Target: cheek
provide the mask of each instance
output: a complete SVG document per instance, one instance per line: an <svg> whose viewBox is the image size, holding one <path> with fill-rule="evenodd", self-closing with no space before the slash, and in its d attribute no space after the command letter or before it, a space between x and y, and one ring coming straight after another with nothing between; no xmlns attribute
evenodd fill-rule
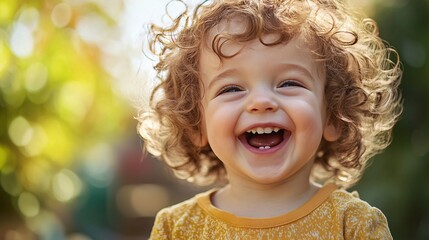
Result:
<svg viewBox="0 0 429 240"><path fill-rule="evenodd" d="M221 119L222 114L223 116L221 109L217 109L209 106L206 110L205 112L206 126L208 137L211 138L216 131L216 129L220 129L221 124L219 123L218 119Z"/></svg>
<svg viewBox="0 0 429 240"><path fill-rule="evenodd" d="M323 113L321 107L319 103L315 101L306 101L294 105L294 109L293 110L295 117L292 117L297 131L299 133L301 132L307 135L312 134L316 139L322 136L323 128Z"/></svg>
<svg viewBox="0 0 429 240"><path fill-rule="evenodd" d="M205 118L207 134L208 139L211 144L215 141L219 139L222 141L225 141L225 139L221 140L225 136L229 136L234 133L234 129L237 121L237 109L232 105L221 106L219 105L213 104L206 107L205 113Z"/></svg>

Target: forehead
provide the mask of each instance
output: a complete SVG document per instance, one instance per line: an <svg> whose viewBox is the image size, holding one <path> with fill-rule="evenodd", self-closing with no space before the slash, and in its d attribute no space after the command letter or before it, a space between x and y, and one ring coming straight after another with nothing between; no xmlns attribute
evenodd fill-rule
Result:
<svg viewBox="0 0 429 240"><path fill-rule="evenodd" d="M279 62L284 63L293 63L299 65L305 65L314 70L318 71L324 68L322 62L317 60L309 47L299 36L289 40L290 41L269 46L262 44L259 39L255 39L244 42L225 42L220 49L222 56L212 49L206 47L202 48L200 56L200 71L209 68L220 70L222 68L250 63L254 61L257 62L261 59L265 59L271 62L267 65L274 65Z"/></svg>
<svg viewBox="0 0 429 240"><path fill-rule="evenodd" d="M262 79L271 80L292 75L295 77L299 75L300 77L305 76L323 85L326 81L325 69L323 64L314 59L312 52L304 46L299 37L292 39L286 43L282 43L271 46L265 46L257 39L242 43L227 44L222 51L227 53L233 57L224 58L220 57L210 49L204 48L200 56L199 69L200 67L200 79L202 84L208 88L216 82L228 81L227 79L235 81L239 79Z"/></svg>
<svg viewBox="0 0 429 240"><path fill-rule="evenodd" d="M293 34L280 32L280 30L274 33L265 33L259 30L245 17L241 15L234 15L223 19L208 31L202 44L200 51L199 67L202 75L206 75L207 70L221 71L224 67L229 68L231 63L235 64L241 61L244 62L250 61L249 58L265 58L272 63L287 62L302 65L306 65L309 71L322 78L325 78L325 71L324 64L317 60L313 51L315 42L308 40L306 36L297 32Z"/></svg>

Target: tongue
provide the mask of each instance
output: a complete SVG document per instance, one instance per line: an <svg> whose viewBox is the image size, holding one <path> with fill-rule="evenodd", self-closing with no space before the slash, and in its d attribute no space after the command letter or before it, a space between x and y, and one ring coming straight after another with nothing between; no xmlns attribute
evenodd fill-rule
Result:
<svg viewBox="0 0 429 240"><path fill-rule="evenodd" d="M283 134L279 133L265 134L253 134L247 138L249 145L250 145L257 148L262 147L268 146L273 147L277 145L283 141Z"/></svg>

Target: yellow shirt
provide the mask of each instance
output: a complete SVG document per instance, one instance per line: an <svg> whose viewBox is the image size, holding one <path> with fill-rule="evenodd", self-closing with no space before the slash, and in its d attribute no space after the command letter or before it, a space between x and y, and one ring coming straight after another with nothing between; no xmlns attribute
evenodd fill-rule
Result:
<svg viewBox="0 0 429 240"><path fill-rule="evenodd" d="M310 200L300 207L286 214L271 218L249 218L239 217L218 209L211 204L210 197L216 190L213 190L200 194L186 201L171 207L161 210L157 215L150 239L247 239L251 240L258 239L392 239L385 216L380 210L371 206L352 194L342 190L337 190L334 184L328 184L319 190Z"/></svg>

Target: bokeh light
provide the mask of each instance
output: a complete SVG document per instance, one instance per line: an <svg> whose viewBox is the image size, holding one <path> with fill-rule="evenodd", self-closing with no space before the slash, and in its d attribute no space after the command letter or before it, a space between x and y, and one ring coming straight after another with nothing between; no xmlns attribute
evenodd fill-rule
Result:
<svg viewBox="0 0 429 240"><path fill-rule="evenodd" d="M17 146L21 147L25 146L29 144L33 138L33 129L30 124L24 117L20 116L18 116L10 123L8 131L11 141Z"/></svg>
<svg viewBox="0 0 429 240"><path fill-rule="evenodd" d="M23 9L17 20L14 24L12 28L10 39L10 43L12 52L18 57L24 58L28 57L32 54L34 47L34 39L33 32L37 27L39 20L39 12L34 8L29 8L27 9Z"/></svg>
<svg viewBox="0 0 429 240"><path fill-rule="evenodd" d="M111 146L107 144L99 143L92 148L83 153L82 164L85 175L89 183L96 187L105 187L109 185L112 181L115 176L115 167L116 169L115 160L115 154L112 150Z"/></svg>
<svg viewBox="0 0 429 240"><path fill-rule="evenodd" d="M21 211L24 216L29 217L34 217L38 215L40 210L40 203L36 196L28 192L22 192L19 196L17 201L19 210Z"/></svg>
<svg viewBox="0 0 429 240"><path fill-rule="evenodd" d="M58 3L53 9L51 13L51 19L54 25L59 28L62 28L68 25L72 17L72 10L71 6L67 3Z"/></svg>
<svg viewBox="0 0 429 240"><path fill-rule="evenodd" d="M118 207L121 212L124 216L133 218L138 217L155 217L156 213L163 208L168 206L170 204L170 198L167 189L159 185L151 184L142 184L140 185L130 185L124 186L118 191L116 199Z"/></svg>
<svg viewBox="0 0 429 240"><path fill-rule="evenodd" d="M48 71L47 67L43 64L38 62L35 62L30 65L26 71L25 78L25 87L28 92L32 92L32 93L40 91L46 85L48 78Z"/></svg>
<svg viewBox="0 0 429 240"><path fill-rule="evenodd" d="M62 170L54 175L52 181L52 185L53 193L56 199L61 202L67 202L78 196L82 190L82 183L78 176L76 176L76 174L71 171L67 169L62 169Z"/></svg>

